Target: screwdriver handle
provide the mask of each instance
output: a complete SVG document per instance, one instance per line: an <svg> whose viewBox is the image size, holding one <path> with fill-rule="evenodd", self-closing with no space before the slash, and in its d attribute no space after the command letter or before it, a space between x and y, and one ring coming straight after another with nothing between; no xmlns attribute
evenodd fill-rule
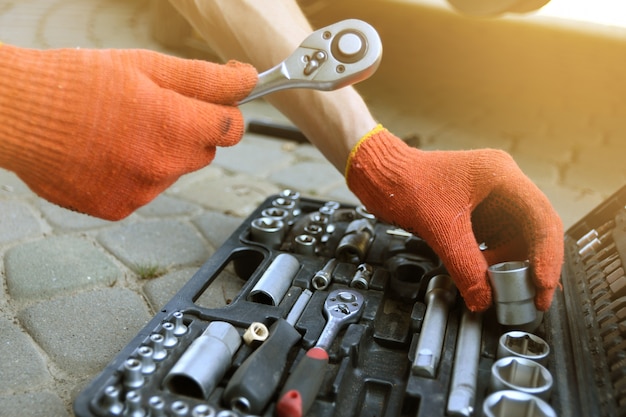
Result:
<svg viewBox="0 0 626 417"><path fill-rule="evenodd" d="M270 327L269 336L239 367L228 382L222 398L236 410L248 414L260 415L275 392L282 377L289 353L291 349L301 337L300 333L284 319L280 318Z"/></svg>
<svg viewBox="0 0 626 417"><path fill-rule="evenodd" d="M313 347L307 351L306 355L302 358L287 380L280 395L276 408L276 413L278 417L302 417L308 412L319 392L324 379L329 358L328 354L324 349L317 347Z"/></svg>

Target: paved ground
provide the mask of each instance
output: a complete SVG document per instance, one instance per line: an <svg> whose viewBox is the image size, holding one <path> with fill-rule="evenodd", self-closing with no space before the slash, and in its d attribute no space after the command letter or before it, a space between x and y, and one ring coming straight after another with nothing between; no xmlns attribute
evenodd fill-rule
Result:
<svg viewBox="0 0 626 417"><path fill-rule="evenodd" d="M0 170L0 359L0 416L71 417L71 401L84 386L210 256L250 212L269 195L289 187L305 194L355 203L342 178L313 147L248 133L237 147L219 150L214 164L179 181L156 200L121 222L108 222L69 212L39 199L11 173ZM518 128L524 118L528 122L547 115L530 112L525 114L474 112L470 103L448 104L447 119L426 108L413 113L393 105L393 93L373 103L373 108L388 127L425 148L472 148L494 145L509 150L532 179L543 188L561 214L567 227L622 185L624 169L601 161L622 161L614 155L623 154L624 144L614 135L587 142L564 140L568 123L542 125L540 136ZM15 1L0 1L0 40L24 46L141 47L162 49L147 33L146 1ZM266 103L246 104L243 109L247 121L262 117L284 122ZM215 288L212 296L215 303L225 303L228 288ZM562 135L557 142L545 141L551 135ZM155 271L159 277L146 278ZM442 105L442 98L431 106ZM370 97L378 90L371 88Z"/></svg>

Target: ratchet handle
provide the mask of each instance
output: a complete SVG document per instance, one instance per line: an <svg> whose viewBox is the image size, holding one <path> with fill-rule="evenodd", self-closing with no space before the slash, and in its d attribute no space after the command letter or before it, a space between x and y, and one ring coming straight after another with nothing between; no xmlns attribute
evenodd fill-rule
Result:
<svg viewBox="0 0 626 417"><path fill-rule="evenodd" d="M382 43L378 34L374 28L367 23L357 19L348 19L317 30L307 37L291 55L278 65L260 74L257 84L248 96L237 104L241 104L273 92L290 88L304 88L330 91L359 82L370 77L379 66L382 56Z"/></svg>
<svg viewBox="0 0 626 417"><path fill-rule="evenodd" d="M317 347L313 347L307 351L306 355L301 360L289 377L285 384L276 406L276 415L279 417L302 417L308 412L321 388L324 379L329 358L328 354L324 349Z"/></svg>
<svg viewBox="0 0 626 417"><path fill-rule="evenodd" d="M235 409L249 414L260 415L267 405L275 392L279 382L282 377L289 353L291 349L301 337L300 333L290 324L282 318L276 321L270 328L270 335L237 369L229 381L223 395L223 399Z"/></svg>

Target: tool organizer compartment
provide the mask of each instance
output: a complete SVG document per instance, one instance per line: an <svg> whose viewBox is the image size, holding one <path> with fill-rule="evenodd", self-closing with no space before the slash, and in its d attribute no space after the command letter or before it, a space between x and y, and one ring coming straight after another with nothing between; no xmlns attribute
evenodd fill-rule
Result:
<svg viewBox="0 0 626 417"><path fill-rule="evenodd" d="M588 311L588 289L574 289L566 282L539 326L517 332L498 323L494 307L480 316L468 313L460 296L456 295L444 309L438 308L443 324L433 339L441 338L441 356L434 363L433 372L414 369L421 336L426 333L426 322L435 320L432 285L448 277L436 254L419 238L376 220L361 207L345 206L333 202L302 198L293 192L283 192L264 201L168 303L78 396L74 405L76 416L206 416L287 415L278 406L294 392L284 392L313 347L319 347L330 321L329 314L348 314L348 309L359 308L355 317L337 327L327 343L328 364L322 367L322 378L307 416L331 417L484 415L483 405L489 397L494 401L488 411L494 415L557 415L562 416L617 415L618 405L607 406L607 399L586 389L585 372L598 367L588 355L599 347L573 343L588 336L579 321L582 316L594 323ZM530 355L531 363L502 364L497 368L501 378L522 378L514 383L530 389L543 388L530 398L505 397L493 400L492 392L516 393L503 381L496 386L492 375L497 360ZM215 307L202 306L203 295L220 278L241 281L241 289L228 305ZM236 382L246 363L265 346L265 360L239 382L254 391L271 390L255 399L242 394ZM270 330L266 341L253 340L260 334L245 332L260 323ZM465 387L455 380L455 373L474 376L475 386ZM311 367L298 380L312 386L316 371ZM273 332L290 335L277 343L272 338ZM480 340L461 330L465 328L477 330ZM472 348L475 352L477 365L472 372ZM330 299L334 304L333 311L325 313ZM241 340L244 335L253 336L249 344ZM576 231L596 226L582 224ZM270 350L273 342L278 348L277 354ZM545 413L540 405L550 405ZM458 369L469 363L469 370ZM596 414L600 407L608 412Z"/></svg>

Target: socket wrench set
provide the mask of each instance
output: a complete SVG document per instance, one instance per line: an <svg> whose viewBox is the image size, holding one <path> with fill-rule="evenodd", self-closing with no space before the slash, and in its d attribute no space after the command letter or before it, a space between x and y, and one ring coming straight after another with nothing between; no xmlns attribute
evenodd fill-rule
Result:
<svg viewBox="0 0 626 417"><path fill-rule="evenodd" d="M490 310L479 314L468 311L438 257L422 239L374 218L362 207L301 197L297 192L286 190L264 201L184 286L77 397L73 409L78 417L132 416L136 417L187 416L191 417L286 416L346 417L465 416L565 416L624 415L626 361L623 337L626 311L624 276L602 280L602 274L618 276L617 262L626 246L615 234L626 217L622 192L596 220L578 223L566 236L568 255L562 291L557 291L551 309L543 315L534 309L534 291L528 276L529 263L515 260L488 268L495 304ZM234 297L222 306L207 305L201 301L223 278L242 284Z"/></svg>

